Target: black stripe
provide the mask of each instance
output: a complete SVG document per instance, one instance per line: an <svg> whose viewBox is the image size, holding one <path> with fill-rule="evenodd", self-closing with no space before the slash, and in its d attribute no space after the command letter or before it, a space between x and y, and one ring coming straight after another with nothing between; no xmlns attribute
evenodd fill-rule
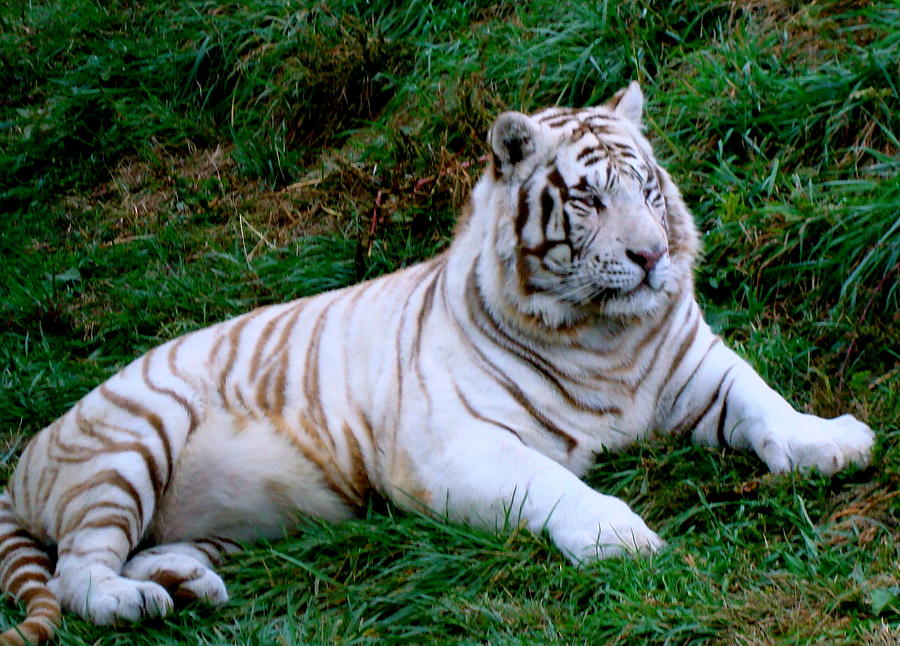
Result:
<svg viewBox="0 0 900 646"><path fill-rule="evenodd" d="M569 198L569 188L557 167L554 166L552 170L548 173L546 178L549 183L560 191L560 196L563 201L567 201Z"/></svg>
<svg viewBox="0 0 900 646"><path fill-rule="evenodd" d="M694 320L694 324L690 331L685 337L679 346L674 357L669 366L669 369L664 380L660 384L657 396L661 393L680 366L688 350L696 340L696 336L699 326L700 317L699 316ZM689 307L689 316L693 311L693 307Z"/></svg>
<svg viewBox="0 0 900 646"><path fill-rule="evenodd" d="M144 419L156 432L162 446L165 459L167 479L171 476L173 465L173 454L170 441L162 420L158 415L141 404L135 401L111 391L105 383L98 389L100 394L111 403L137 417ZM161 496L163 484L154 460L147 458L148 466L157 500ZM138 450L130 447L123 450Z"/></svg>
<svg viewBox="0 0 900 646"><path fill-rule="evenodd" d="M717 440L720 446L728 446L725 437L725 423L727 415L727 401L730 391L736 380L735 378L729 385L723 397L722 406L717 426Z"/></svg>
<svg viewBox="0 0 900 646"><path fill-rule="evenodd" d="M721 340L720 337L716 336L711 343L704 354L698 362L686 381L682 385L673 399L669 412L670 416L673 411L679 399L696 375L712 349Z"/></svg>
<svg viewBox="0 0 900 646"><path fill-rule="evenodd" d="M138 521L143 523L143 504L139 493L133 484L115 469L106 469L95 474L86 481L69 489L57 502L55 511L56 519L56 536L60 538L60 529L69 504L77 497L104 485L111 486L120 490L135 502Z"/></svg>
<svg viewBox="0 0 900 646"><path fill-rule="evenodd" d="M610 407L596 408L579 401L564 387L559 379L566 379L565 375L559 372L554 365L507 333L501 324L494 318L489 309L483 292L474 271L469 273L466 284L466 295L474 294L478 297L475 303L478 312L473 311L473 305L468 297L466 300L470 318L475 323L479 330L493 342L511 353L517 358L529 366L552 385L560 396L572 407L599 415L620 415L623 411L618 407Z"/></svg>
<svg viewBox="0 0 900 646"><path fill-rule="evenodd" d="M568 452L572 452L577 445L577 441L536 408L522 390L511 380L506 376L502 370L488 358L474 342L461 336L461 337L482 362L486 369L503 389L536 421L547 431L559 438L565 443ZM468 275L467 284L474 280L474 268ZM466 290L469 294L472 288Z"/></svg>
<svg viewBox="0 0 900 646"><path fill-rule="evenodd" d="M577 120L575 117L569 116L565 116L552 121L546 121L545 125L551 128L559 128Z"/></svg>
<svg viewBox="0 0 900 646"><path fill-rule="evenodd" d="M196 411L186 398L182 395L168 388L161 387L153 383L150 377L150 371L149 367L150 357L155 350L154 350L144 357L142 368L142 376L147 386L154 392L171 397L184 409L188 416L189 420L188 434L190 435L195 429L198 423Z"/></svg>
<svg viewBox="0 0 900 646"><path fill-rule="evenodd" d="M690 422L687 421L689 417L684 419L676 425L673 431L676 434L688 429L693 429L704 419L718 399L723 384L728 375L734 367L733 364L723 375L713 394L708 403L699 415L694 416Z"/></svg>
<svg viewBox="0 0 900 646"><path fill-rule="evenodd" d="M555 205L555 201L548 188L545 186L542 191L540 196L541 214L541 228L546 238L547 236L547 230Z"/></svg>
<svg viewBox="0 0 900 646"><path fill-rule="evenodd" d="M461 402L469 414L476 419L507 431L516 437L519 441L524 443L521 438L518 432L511 427L498 421L488 418L477 412L462 392L458 385L454 382L454 389Z"/></svg>
<svg viewBox="0 0 900 646"><path fill-rule="evenodd" d="M518 195L517 214L515 225L515 230L518 238L521 238L521 234L530 216L530 210L528 202L528 186L524 185L520 188Z"/></svg>

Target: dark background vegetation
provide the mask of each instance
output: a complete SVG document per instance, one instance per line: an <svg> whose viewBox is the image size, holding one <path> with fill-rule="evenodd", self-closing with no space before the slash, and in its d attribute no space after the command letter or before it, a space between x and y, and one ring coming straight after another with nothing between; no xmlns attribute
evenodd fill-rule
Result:
<svg viewBox="0 0 900 646"><path fill-rule="evenodd" d="M230 4L208 1L8 1L0 3L0 430L7 474L26 439L123 364L164 340L262 305L342 286L416 262L448 244L456 214L481 170L485 133L499 111L598 103L635 78L648 96L646 127L659 157L679 182L704 234L705 257L696 280L710 322L799 408L827 416L850 411L879 431L874 466L834 478L769 475L753 456L657 441L601 460L589 479L598 489L625 497L671 542L659 556L572 569L544 538L513 530L499 536L381 509L364 522L304 525L300 536L232 558L223 570L234 600L220 611L191 606L163 621L117 635L67 616L62 643L353 644L897 643L900 638L900 578L897 573L900 464L900 163L898 159L900 12L894 2L733 0L672 3L450 0L331 2L260 0ZM1 611L7 624L22 616L10 605Z"/></svg>

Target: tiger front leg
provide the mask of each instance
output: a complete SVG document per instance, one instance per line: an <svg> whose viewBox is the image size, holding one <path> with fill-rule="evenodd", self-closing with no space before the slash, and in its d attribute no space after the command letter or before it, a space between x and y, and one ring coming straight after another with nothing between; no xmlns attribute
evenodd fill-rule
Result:
<svg viewBox="0 0 900 646"><path fill-rule="evenodd" d="M393 497L399 504L409 507L423 501L434 512L451 520L496 530L511 525L524 526L536 533L545 531L566 557L576 564L635 553L650 553L658 550L665 544L626 503L615 497L601 494L589 487L563 466L524 444L507 431L488 426L471 431L443 443L440 451L416 457L418 480L424 487L424 492L417 492L413 501L402 486L395 486Z"/></svg>
<svg viewBox="0 0 900 646"><path fill-rule="evenodd" d="M753 450L773 472L817 470L826 475L831 475L851 465L864 466L869 463L875 435L869 427L849 414L829 419L799 412L764 382L751 366L709 333L711 346L684 384L672 406L674 414L671 419L674 428L685 428L694 425L693 438L700 443Z"/></svg>

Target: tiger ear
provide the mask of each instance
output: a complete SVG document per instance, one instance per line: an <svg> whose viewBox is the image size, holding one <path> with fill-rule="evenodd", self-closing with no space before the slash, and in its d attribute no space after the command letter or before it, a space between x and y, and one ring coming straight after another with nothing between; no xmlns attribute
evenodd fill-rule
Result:
<svg viewBox="0 0 900 646"><path fill-rule="evenodd" d="M527 115L517 112L505 112L499 116L491 128L487 138L493 154L494 167L496 176L509 178L520 164L534 155L537 149L538 130L536 125Z"/></svg>
<svg viewBox="0 0 900 646"><path fill-rule="evenodd" d="M625 118L635 124L638 128L642 128L642 112L644 101L644 96L637 81L632 81L627 87L620 90L605 104L608 108L612 109L615 115L621 117Z"/></svg>

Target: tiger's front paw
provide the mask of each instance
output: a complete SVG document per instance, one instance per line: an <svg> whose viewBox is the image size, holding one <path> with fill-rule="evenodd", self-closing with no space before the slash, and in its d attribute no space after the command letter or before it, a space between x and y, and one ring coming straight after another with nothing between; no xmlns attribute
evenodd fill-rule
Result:
<svg viewBox="0 0 900 646"><path fill-rule="evenodd" d="M564 532L558 532L554 538L556 543L567 557L576 565L611 558L653 553L661 549L665 543L656 533L649 528L640 516L636 514L623 502L616 500L615 510L605 509L603 513L598 515L588 515L575 526Z"/></svg>
<svg viewBox="0 0 900 646"><path fill-rule="evenodd" d="M758 454L773 472L815 469L826 475L831 475L853 464L862 467L869 463L874 442L874 433L869 427L849 414L829 420L812 415L801 414L796 418L791 419L765 433L756 448Z"/></svg>

